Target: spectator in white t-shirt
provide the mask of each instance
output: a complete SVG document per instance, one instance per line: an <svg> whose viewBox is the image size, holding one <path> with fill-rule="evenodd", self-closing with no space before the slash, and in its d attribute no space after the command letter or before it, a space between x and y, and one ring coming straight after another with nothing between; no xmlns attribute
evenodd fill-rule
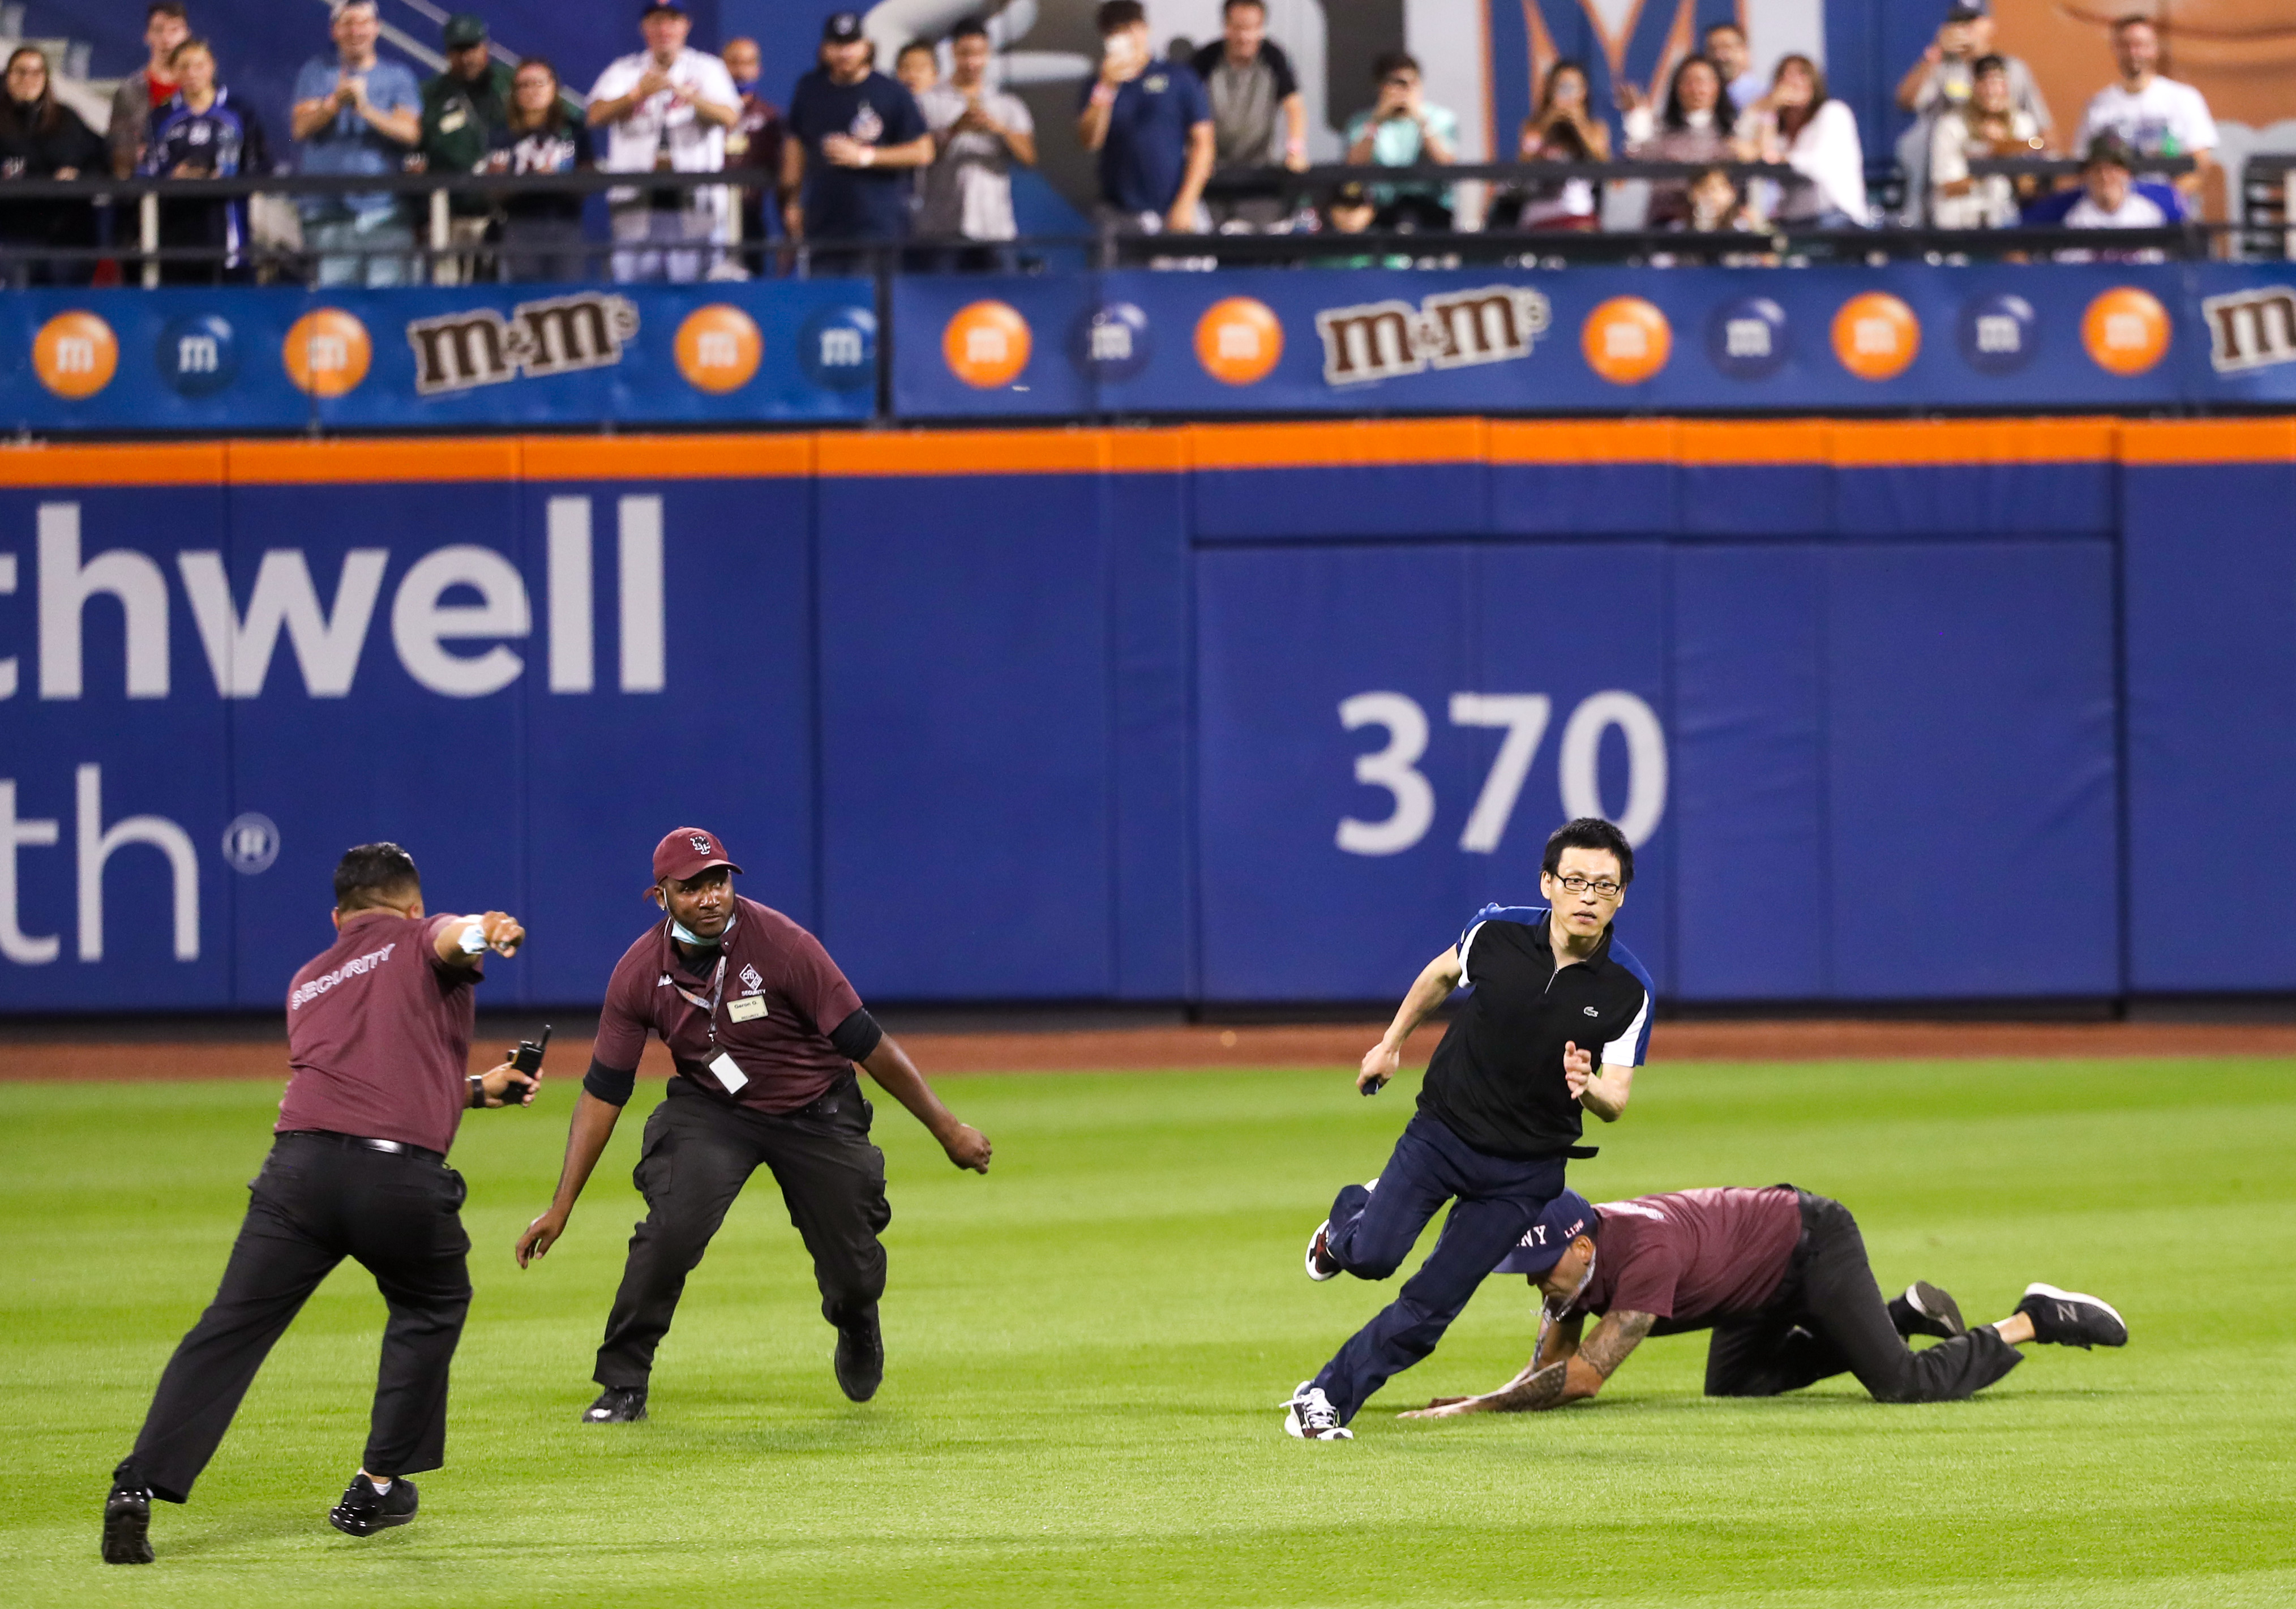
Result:
<svg viewBox="0 0 2296 1609"><path fill-rule="evenodd" d="M1793 53L1778 61L1769 94L1756 103L1751 118L1757 149L1763 160L1786 162L1810 182L1788 187L1776 212L1777 220L1824 229L1867 226L1871 221L1865 180L1862 146L1855 116L1844 102L1831 96L1823 70L1808 56Z"/></svg>
<svg viewBox="0 0 2296 1609"><path fill-rule="evenodd" d="M2108 133L2092 141L2085 159L2082 194L2062 220L2067 228L2108 230L2160 228L2172 221L2162 207L2136 186L2133 168L2136 158L2128 144L2117 135ZM2161 261L2165 254L2155 248L2137 250L2068 250L2056 253L2057 261Z"/></svg>
<svg viewBox="0 0 2296 1609"><path fill-rule="evenodd" d="M2192 86L2159 76L2161 50L2158 30L2150 18L2128 15L2114 25L2113 45L2121 80L2100 91L2088 104L2076 144L2085 149L2102 134L2117 135L2134 152L2140 164L2146 158L2187 156L2194 159L2194 170L2177 176L2177 188L2196 201L2219 140L2217 127L2202 94Z"/></svg>
<svg viewBox="0 0 2296 1609"><path fill-rule="evenodd" d="M618 172L716 172L725 168L726 132L740 118L741 96L721 59L685 46L691 21L678 0L646 0L640 24L648 48L611 62L594 84L586 116L590 127L607 131L601 169ZM718 254L699 248L727 239L730 193L713 187L685 190L617 189L609 194L613 239L624 248L612 253L614 279L693 281L715 267Z"/></svg>
<svg viewBox="0 0 2296 1609"><path fill-rule="evenodd" d="M935 144L935 160L923 170L917 234L992 243L1011 241L1017 235L1010 170L1013 163L1033 167L1037 159L1032 117L1022 100L996 88L987 78L993 52L986 28L977 18L960 21L949 34L951 72L947 81L930 86L915 96ZM1006 253L988 246L957 250L955 266L966 269L1011 268Z"/></svg>

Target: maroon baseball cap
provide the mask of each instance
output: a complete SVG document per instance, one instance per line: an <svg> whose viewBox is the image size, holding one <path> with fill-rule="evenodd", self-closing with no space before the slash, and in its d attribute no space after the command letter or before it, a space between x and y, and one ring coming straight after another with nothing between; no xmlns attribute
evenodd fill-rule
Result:
<svg viewBox="0 0 2296 1609"><path fill-rule="evenodd" d="M666 879L689 881L709 868L722 866L739 874L742 869L727 857L721 841L714 834L698 827L680 826L662 838L653 853L652 868L656 884Z"/></svg>

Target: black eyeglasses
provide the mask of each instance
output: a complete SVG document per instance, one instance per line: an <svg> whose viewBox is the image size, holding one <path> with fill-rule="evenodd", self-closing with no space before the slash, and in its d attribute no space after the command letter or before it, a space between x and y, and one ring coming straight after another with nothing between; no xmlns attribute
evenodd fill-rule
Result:
<svg viewBox="0 0 2296 1609"><path fill-rule="evenodd" d="M1616 899L1622 891L1622 885L1608 879L1594 881L1577 875L1567 875L1556 879L1563 890L1575 896L1583 895L1591 891L1600 899L1606 900Z"/></svg>

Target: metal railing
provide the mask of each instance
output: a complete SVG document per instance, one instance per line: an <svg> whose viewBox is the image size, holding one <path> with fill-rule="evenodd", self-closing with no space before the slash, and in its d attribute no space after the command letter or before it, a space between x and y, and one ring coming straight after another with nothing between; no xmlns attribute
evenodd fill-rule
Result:
<svg viewBox="0 0 2296 1609"><path fill-rule="evenodd" d="M1042 236L993 242L953 237L805 242L742 240L742 206L727 207L725 237L688 242L586 241L566 253L594 261L617 251L694 251L773 274L809 274L826 257L841 271L881 275L934 270L953 252L992 248L1003 262L1023 269L1069 255L1094 267L1316 264L1366 258L1403 265L1737 260L2038 256L2062 250L2202 257L2227 235L2255 244L2255 227L2186 223L2159 229L2101 231L2028 226L1964 230L1885 228L1821 229L1784 222L1751 231L1513 229L1429 231L1142 234L1105 227L1089 235ZM22 179L0 184L0 203L84 201L113 223L94 246L0 246L0 266L111 259L136 269L144 286L157 285L165 263L226 264L226 247L162 242L163 202L229 203L258 196L332 199L385 194L407 200L407 226L423 220L421 239L361 245L242 245L237 261L254 272L299 276L315 259L497 257L501 243L458 244L451 238L455 197L498 204L520 197L739 191L772 199L764 172L627 173L588 169L567 174L246 175L218 178ZM1213 176L1208 196L1324 196L1341 184L1420 186L1468 181L1545 187L1576 178L1607 184L1684 182L1718 168L1742 183L1765 179L1788 188L1808 182L1785 165L1757 162L1531 162L1374 167L1337 166L1232 171ZM2020 157L1972 160L1972 172L2056 176L2079 170L2071 159ZM2191 159L2164 159L2147 171L2190 170ZM2296 257L2296 224L2289 225L2282 250ZM121 214L134 218L133 242L122 238Z"/></svg>

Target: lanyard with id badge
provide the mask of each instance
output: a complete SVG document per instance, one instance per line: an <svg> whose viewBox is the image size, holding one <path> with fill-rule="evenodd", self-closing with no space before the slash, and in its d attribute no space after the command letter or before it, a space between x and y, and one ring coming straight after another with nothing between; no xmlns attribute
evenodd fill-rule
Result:
<svg viewBox="0 0 2296 1609"><path fill-rule="evenodd" d="M716 1019L729 958L721 951L711 981L711 993L705 998L673 982L673 988L686 1002L705 1012L709 1034L714 1047L717 1029ZM736 1094L750 1080L729 1053L720 1048L707 1064L729 1096ZM727 1015L734 1022L751 1022L768 1014L765 1000L750 995L727 1004Z"/></svg>

